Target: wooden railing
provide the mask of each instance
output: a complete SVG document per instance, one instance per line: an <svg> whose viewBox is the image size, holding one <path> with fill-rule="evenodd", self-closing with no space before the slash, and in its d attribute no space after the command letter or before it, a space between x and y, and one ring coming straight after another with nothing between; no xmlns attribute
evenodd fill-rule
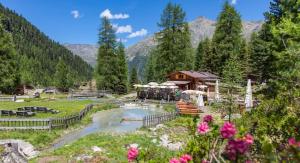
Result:
<svg viewBox="0 0 300 163"><path fill-rule="evenodd" d="M143 120L143 127L150 127L155 126L162 123L170 121L174 119L178 116L178 113L176 112L172 112L170 113L165 113L153 115L149 115L144 117Z"/></svg>
<svg viewBox="0 0 300 163"><path fill-rule="evenodd" d="M72 125L81 121L82 118L86 116L88 112L92 109L94 105L90 104L91 105L88 105L78 113L63 117L59 118L36 119L26 118L0 118L0 130L49 130L59 128L67 128Z"/></svg>
<svg viewBox="0 0 300 163"><path fill-rule="evenodd" d="M14 101L14 97L6 97L0 96L0 101Z"/></svg>

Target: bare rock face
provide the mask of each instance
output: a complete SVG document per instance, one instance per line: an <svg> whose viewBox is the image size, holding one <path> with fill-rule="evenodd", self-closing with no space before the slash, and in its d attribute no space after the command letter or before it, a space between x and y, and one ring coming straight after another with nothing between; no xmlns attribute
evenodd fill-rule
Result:
<svg viewBox="0 0 300 163"><path fill-rule="evenodd" d="M94 67L96 65L97 61L97 55L98 47L97 45L81 44L64 44L64 46L74 54L79 56L85 61L89 64Z"/></svg>
<svg viewBox="0 0 300 163"><path fill-rule="evenodd" d="M0 155L1 155L0 159L0 163L1 161L4 163L25 163L29 162L26 160L33 158L37 156L39 152L34 150L34 147L29 143L22 140L8 139L4 140L0 140L0 147L1 145L4 149Z"/></svg>

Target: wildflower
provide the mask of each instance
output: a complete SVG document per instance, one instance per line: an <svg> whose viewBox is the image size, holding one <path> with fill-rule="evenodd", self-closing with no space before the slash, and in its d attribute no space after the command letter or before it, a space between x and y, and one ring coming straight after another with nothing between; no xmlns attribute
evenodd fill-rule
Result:
<svg viewBox="0 0 300 163"><path fill-rule="evenodd" d="M184 155L180 157L180 163L187 163L192 160L192 157L190 155L186 154L184 154Z"/></svg>
<svg viewBox="0 0 300 163"><path fill-rule="evenodd" d="M128 151L127 156L129 162L135 160L137 157L139 152L137 148L133 147L130 147Z"/></svg>
<svg viewBox="0 0 300 163"><path fill-rule="evenodd" d="M173 158L168 162L171 163L180 163L180 161L178 159L174 158Z"/></svg>
<svg viewBox="0 0 300 163"><path fill-rule="evenodd" d="M245 163L252 163L252 161L250 160L246 160Z"/></svg>
<svg viewBox="0 0 300 163"><path fill-rule="evenodd" d="M246 134L243 139L244 139L244 141L250 145L252 145L254 141L254 139L252 135L250 134Z"/></svg>
<svg viewBox="0 0 300 163"><path fill-rule="evenodd" d="M209 161L208 161L204 159L204 160L201 161L201 163L209 163Z"/></svg>
<svg viewBox="0 0 300 163"><path fill-rule="evenodd" d="M225 122L223 126L220 130L221 134L224 139L227 139L232 137L236 134L237 130L236 131L235 125L229 122Z"/></svg>
<svg viewBox="0 0 300 163"><path fill-rule="evenodd" d="M204 134L208 132L209 131L209 127L207 122L201 122L198 126L198 132L203 135Z"/></svg>
<svg viewBox="0 0 300 163"><path fill-rule="evenodd" d="M288 141L289 145L291 146L300 147L300 140L298 143L295 138L290 138Z"/></svg>
<svg viewBox="0 0 300 163"><path fill-rule="evenodd" d="M209 123L213 121L213 117L210 115L206 115L205 117L204 115L203 122L205 122Z"/></svg>
<svg viewBox="0 0 300 163"><path fill-rule="evenodd" d="M251 145L244 140L242 139L231 139L230 141L229 139L227 146L226 144L225 152L228 158L228 159L233 160L235 160L237 155L239 154L244 155L248 150L250 146Z"/></svg>

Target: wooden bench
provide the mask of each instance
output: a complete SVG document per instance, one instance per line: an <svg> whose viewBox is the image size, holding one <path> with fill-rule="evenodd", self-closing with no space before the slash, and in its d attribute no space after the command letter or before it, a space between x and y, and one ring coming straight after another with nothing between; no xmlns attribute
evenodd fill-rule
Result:
<svg viewBox="0 0 300 163"><path fill-rule="evenodd" d="M177 102L176 106L178 110L179 114L188 115L196 116L200 114L202 111L198 108L192 104L185 102L180 101L178 102Z"/></svg>
<svg viewBox="0 0 300 163"><path fill-rule="evenodd" d="M35 112L25 111L17 111L16 114L17 116L26 117L30 117L35 115Z"/></svg>
<svg viewBox="0 0 300 163"><path fill-rule="evenodd" d="M0 115L3 116L9 116L16 115L16 113L12 110L0 110Z"/></svg>

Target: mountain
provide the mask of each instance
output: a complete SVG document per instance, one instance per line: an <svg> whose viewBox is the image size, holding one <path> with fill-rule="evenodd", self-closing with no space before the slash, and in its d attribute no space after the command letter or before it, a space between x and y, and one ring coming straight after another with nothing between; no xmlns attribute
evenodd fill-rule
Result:
<svg viewBox="0 0 300 163"><path fill-rule="evenodd" d="M94 67L96 65L97 61L97 53L98 47L97 45L83 44L64 44L65 47L74 53L74 54L79 56L85 61L89 64Z"/></svg>
<svg viewBox="0 0 300 163"><path fill-rule="evenodd" d="M155 37L152 35L131 46L126 49L126 53L129 65L130 70L133 66L137 67L139 75L141 76L143 72L143 68L150 50L156 45ZM199 17L193 21L189 23L189 25L191 36L192 45L195 49L199 42L207 37L212 38L215 28L216 22L208 19L204 17ZM90 62L96 60L95 55L97 50L94 45L67 45L65 46L76 54L80 56L85 60L93 65L96 62ZM244 37L248 40L253 32L258 31L261 27L264 21L243 21L243 33Z"/></svg>
<svg viewBox="0 0 300 163"><path fill-rule="evenodd" d="M36 27L33 25L22 16L0 4L0 12L1 22L6 30L12 35L13 41L15 46L17 57L17 61L19 68L20 80L22 84L28 84L45 86L49 86L55 84L55 79L53 76L56 71L56 66L61 57L63 62L67 65L68 70L67 71L66 77L68 81L77 81L77 82L89 79L91 78L93 69L90 65L85 62L82 58L74 54L66 48L48 37Z"/></svg>

